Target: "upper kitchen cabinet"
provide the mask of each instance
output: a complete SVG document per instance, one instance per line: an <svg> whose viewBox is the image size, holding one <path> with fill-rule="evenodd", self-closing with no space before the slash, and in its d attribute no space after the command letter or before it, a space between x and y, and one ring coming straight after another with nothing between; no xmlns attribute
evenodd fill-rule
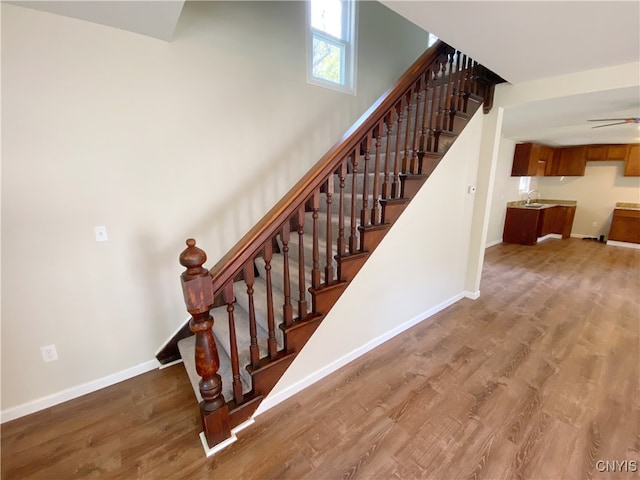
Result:
<svg viewBox="0 0 640 480"><path fill-rule="evenodd" d="M585 145L565 147L553 147L532 143L516 144L511 176L584 176L587 161L625 161L624 176L640 176L640 144L619 144Z"/></svg>
<svg viewBox="0 0 640 480"><path fill-rule="evenodd" d="M553 152L552 148L544 145L529 143L516 144L511 176L537 176L544 175L547 164L551 159Z"/></svg>
<svg viewBox="0 0 640 480"><path fill-rule="evenodd" d="M586 165L586 153L587 147L581 146L571 147L554 148L551 162L547 164L545 171L545 175L550 176L584 176Z"/></svg>
<svg viewBox="0 0 640 480"><path fill-rule="evenodd" d="M587 161L601 161L606 160L619 161L623 161L628 157L629 145L627 144L603 144L599 145L588 145L586 151L586 157Z"/></svg>
<svg viewBox="0 0 640 480"><path fill-rule="evenodd" d="M640 144L634 144L629 146L627 159L626 160L624 174L626 176L640 176Z"/></svg>

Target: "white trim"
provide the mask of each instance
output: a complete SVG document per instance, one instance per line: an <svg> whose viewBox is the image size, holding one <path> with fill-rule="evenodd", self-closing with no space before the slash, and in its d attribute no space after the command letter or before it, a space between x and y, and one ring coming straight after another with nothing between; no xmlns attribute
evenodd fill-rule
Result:
<svg viewBox="0 0 640 480"><path fill-rule="evenodd" d="M199 434L200 439L206 456L209 457L222 450L228 446L234 443L237 439L237 433L255 423L255 421L253 418L249 418L248 420L242 423L231 430L231 436L227 439L217 444L213 447L209 447L206 438L204 431Z"/></svg>
<svg viewBox="0 0 640 480"><path fill-rule="evenodd" d="M624 242L612 240L607 240L606 245L628 248L636 249L640 249L640 244L632 243L628 242Z"/></svg>
<svg viewBox="0 0 640 480"><path fill-rule="evenodd" d="M183 363L183 359L181 358L174 361L170 362L166 364L161 364L159 365L159 369L162 370L169 367L173 366L177 364Z"/></svg>
<svg viewBox="0 0 640 480"><path fill-rule="evenodd" d="M503 243L501 239L493 241L492 241L485 244L485 249L499 244Z"/></svg>
<svg viewBox="0 0 640 480"><path fill-rule="evenodd" d="M480 296L480 291L478 290L474 292L464 290L464 297L469 299L474 300L478 299Z"/></svg>
<svg viewBox="0 0 640 480"><path fill-rule="evenodd" d="M562 235L558 234L551 233L544 236L540 237L537 238L537 242L541 242L551 238L560 239L562 239Z"/></svg>
<svg viewBox="0 0 640 480"><path fill-rule="evenodd" d="M154 359L138 365L92 381L22 404L0 412L0 423L4 423L59 404L93 392L115 384L152 370L158 368L159 362Z"/></svg>
<svg viewBox="0 0 640 480"><path fill-rule="evenodd" d="M404 323L359 347L347 354L320 369L288 387L277 394L269 395L261 403L252 417L256 417L308 387L342 367L387 341L406 330L426 320L430 317L460 300L465 297L465 294L461 293L416 316Z"/></svg>

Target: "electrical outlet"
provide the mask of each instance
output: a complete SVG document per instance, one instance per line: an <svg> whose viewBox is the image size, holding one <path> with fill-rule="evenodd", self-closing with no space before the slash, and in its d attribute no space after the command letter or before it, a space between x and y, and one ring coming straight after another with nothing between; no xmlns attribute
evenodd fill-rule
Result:
<svg viewBox="0 0 640 480"><path fill-rule="evenodd" d="M105 226L95 226L94 229L96 242L104 242L108 241L107 231Z"/></svg>
<svg viewBox="0 0 640 480"><path fill-rule="evenodd" d="M55 345L51 343L51 345L41 347L41 351L42 357L44 362L52 362L58 360L58 356Z"/></svg>

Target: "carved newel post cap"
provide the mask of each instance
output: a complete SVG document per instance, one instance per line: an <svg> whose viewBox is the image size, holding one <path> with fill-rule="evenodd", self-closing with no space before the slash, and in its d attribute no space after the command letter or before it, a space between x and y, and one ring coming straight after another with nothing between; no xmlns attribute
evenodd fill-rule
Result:
<svg viewBox="0 0 640 480"><path fill-rule="evenodd" d="M192 274L198 274L201 270L203 265L207 259L206 253L201 249L196 246L196 240L191 238L186 240L187 248L180 254L179 261L181 265L187 268L187 273Z"/></svg>

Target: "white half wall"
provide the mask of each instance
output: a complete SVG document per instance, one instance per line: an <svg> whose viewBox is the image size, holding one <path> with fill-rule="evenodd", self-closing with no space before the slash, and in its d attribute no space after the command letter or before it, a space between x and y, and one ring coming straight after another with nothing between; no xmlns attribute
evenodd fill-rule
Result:
<svg viewBox="0 0 640 480"><path fill-rule="evenodd" d="M194 237L209 256L207 266L212 266L261 218L383 92L388 89L427 47L427 33L376 2L360 2L358 96L347 95L307 84L305 68L305 10L303 2L186 2L171 42L2 2L2 331L1 348L2 410L26 412L21 406L44 404L38 400L86 393L85 385L99 385L154 360L155 352L187 317L180 288L178 256L186 238ZM55 343L60 360L43 364L39 347ZM109 242L95 242L93 226L106 226Z"/></svg>
<svg viewBox="0 0 640 480"><path fill-rule="evenodd" d="M259 414L337 369L395 335L435 313L465 296L465 283L468 267L468 254L471 244L471 227L474 203L474 196L467 191L469 185L475 185L484 114L479 110L447 153L442 161L365 264L258 410Z"/></svg>

